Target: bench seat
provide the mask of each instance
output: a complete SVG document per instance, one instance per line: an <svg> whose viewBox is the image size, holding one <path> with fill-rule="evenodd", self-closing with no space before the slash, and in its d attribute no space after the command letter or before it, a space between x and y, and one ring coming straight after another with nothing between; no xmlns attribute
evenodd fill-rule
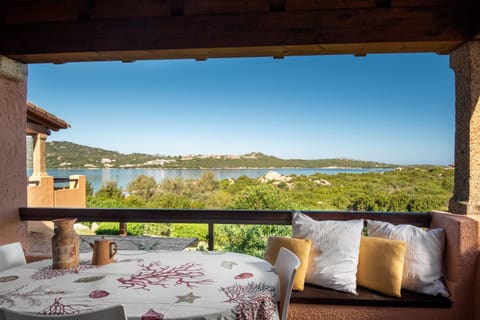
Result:
<svg viewBox="0 0 480 320"><path fill-rule="evenodd" d="M470 217L440 212L432 212L429 217L422 215L399 215L363 213L361 218L387 221L396 224L412 224L420 227L441 228L445 229L444 280L450 294L449 298L429 296L407 291L402 291L402 298L388 297L364 288L358 288L358 296L339 292L307 284L303 292L293 292L290 302L288 319L293 320L400 320L423 320L427 319L444 320L476 320L480 319L476 314L478 309L477 282L476 275L478 271L479 243L480 239L479 224L477 220ZM333 215L328 219L345 220L345 215ZM317 220L323 220L323 216L317 215Z"/></svg>
<svg viewBox="0 0 480 320"><path fill-rule="evenodd" d="M368 289L361 287L357 287L358 295L349 294L309 284L305 284L305 291L293 291L290 301L291 303L310 304L333 305L369 306L396 307L436 308L451 308L451 301L447 298L440 296L434 296L426 295L405 290L401 290L402 298L389 297Z"/></svg>

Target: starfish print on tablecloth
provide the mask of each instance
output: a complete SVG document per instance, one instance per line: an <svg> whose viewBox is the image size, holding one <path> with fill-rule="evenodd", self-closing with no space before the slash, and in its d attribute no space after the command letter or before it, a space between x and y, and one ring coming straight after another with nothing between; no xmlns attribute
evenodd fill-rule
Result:
<svg viewBox="0 0 480 320"><path fill-rule="evenodd" d="M182 296L176 296L178 300L177 299L176 303L187 302L193 304L195 299L202 298L199 296L195 296L191 291L189 294Z"/></svg>
<svg viewBox="0 0 480 320"><path fill-rule="evenodd" d="M238 265L236 262L232 261L222 261L221 266L227 269L232 270L233 266Z"/></svg>

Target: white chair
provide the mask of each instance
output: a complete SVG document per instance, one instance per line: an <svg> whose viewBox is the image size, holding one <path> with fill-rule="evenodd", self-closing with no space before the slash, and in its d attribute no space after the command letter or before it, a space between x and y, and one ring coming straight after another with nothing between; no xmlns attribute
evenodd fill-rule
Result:
<svg viewBox="0 0 480 320"><path fill-rule="evenodd" d="M287 320L289 302L290 300L293 283L295 276L296 272L300 265L300 260L296 255L286 248L282 247L279 251L277 258L275 262L275 268L279 277L280 283L280 306L279 310L280 314L280 320Z"/></svg>
<svg viewBox="0 0 480 320"><path fill-rule="evenodd" d="M44 315L31 313L27 313L21 312L5 309L0 309L0 320L127 320L125 309L123 305L114 305L105 308L76 314L68 315Z"/></svg>
<svg viewBox="0 0 480 320"><path fill-rule="evenodd" d="M26 264L25 256L21 245L19 242L12 243L0 246L0 272L14 267Z"/></svg>

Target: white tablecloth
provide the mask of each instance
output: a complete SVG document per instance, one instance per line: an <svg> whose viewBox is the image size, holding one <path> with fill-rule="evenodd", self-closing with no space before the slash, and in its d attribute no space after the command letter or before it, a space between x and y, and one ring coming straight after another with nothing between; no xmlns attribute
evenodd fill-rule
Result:
<svg viewBox="0 0 480 320"><path fill-rule="evenodd" d="M236 253L214 252L160 252L138 251L119 251L116 257L116 262L105 266L91 266L91 253L81 255L82 262L76 269L56 270L51 269L51 260L46 260L11 269L0 273L0 307L42 314L67 314L87 311L118 303L124 304L129 319L253 319L278 319L276 291L278 284L278 277L268 262L251 256Z"/></svg>

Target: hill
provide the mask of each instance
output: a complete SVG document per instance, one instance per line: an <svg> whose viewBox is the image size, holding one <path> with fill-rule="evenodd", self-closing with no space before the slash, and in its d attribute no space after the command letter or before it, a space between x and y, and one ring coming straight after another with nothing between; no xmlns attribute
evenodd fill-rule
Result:
<svg viewBox="0 0 480 320"><path fill-rule="evenodd" d="M65 168L102 168L106 167L115 168L225 168L278 168L293 167L306 168L339 167L366 168L381 167L383 168L394 167L397 165L376 162L346 159L322 159L314 160L292 159L284 159L256 152L243 155L198 155L176 156L162 156L139 153L125 154L109 150L81 145L70 142L62 141L52 141L46 143L47 161L47 167L52 168L64 167Z"/></svg>

